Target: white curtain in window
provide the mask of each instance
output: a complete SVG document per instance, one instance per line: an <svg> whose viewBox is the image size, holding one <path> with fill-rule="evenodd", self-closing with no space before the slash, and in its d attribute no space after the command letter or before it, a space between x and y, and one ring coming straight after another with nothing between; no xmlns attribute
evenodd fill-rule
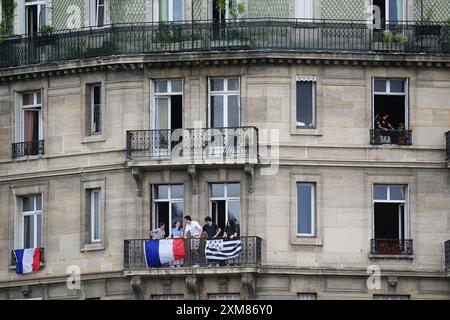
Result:
<svg viewBox="0 0 450 320"><path fill-rule="evenodd" d="M405 17L405 0L389 0L389 19L391 23L395 23L399 21L403 21L406 20Z"/></svg>
<svg viewBox="0 0 450 320"><path fill-rule="evenodd" d="M296 17L297 19L312 20L314 17L314 0L296 0Z"/></svg>

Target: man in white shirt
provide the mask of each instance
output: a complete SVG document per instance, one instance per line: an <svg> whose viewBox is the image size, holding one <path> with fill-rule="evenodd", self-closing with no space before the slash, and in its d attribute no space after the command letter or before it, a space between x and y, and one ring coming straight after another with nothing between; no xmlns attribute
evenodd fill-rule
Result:
<svg viewBox="0 0 450 320"><path fill-rule="evenodd" d="M184 237L188 239L188 235L190 235L191 240L191 248L193 259L193 267L199 267L199 249L200 239L199 239L201 235L203 230L199 223L197 221L193 221L191 217L192 216L187 215L184 217L185 225L185 230Z"/></svg>

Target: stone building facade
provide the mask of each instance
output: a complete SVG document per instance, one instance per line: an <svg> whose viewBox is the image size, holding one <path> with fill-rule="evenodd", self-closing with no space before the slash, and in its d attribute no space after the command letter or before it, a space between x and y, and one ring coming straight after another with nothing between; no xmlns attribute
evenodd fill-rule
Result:
<svg viewBox="0 0 450 320"><path fill-rule="evenodd" d="M95 0L49 0L32 2L41 9L27 9L24 1L15 1L14 31L18 35L35 26L24 17L48 10L43 24L55 26L54 39L43 34L6 38L0 46L0 299L405 299L450 299L450 283L447 270L450 264L450 207L449 135L450 119L450 48L446 46L450 5L445 1L426 1L419 11L419 1L405 0L395 23L383 21L383 28L409 37L405 45L382 50L373 47L375 30L352 26L347 22L363 20L367 0L354 0L347 7L333 0L297 1L272 0L262 9L258 0L243 0L245 17L236 22L216 18L211 0L182 0L183 30L200 28L197 37L176 39L178 28L162 30L174 37L150 49L137 43L156 39L161 16L174 19L177 0L167 0L173 11L160 11L164 1L105 1L103 10ZM239 223L244 255L235 266L210 266L204 261L198 269L187 263L183 268L147 268L143 259L142 242L161 221L172 224L186 213L201 223L208 214L221 223L232 215ZM24 275L15 274L13 250L27 247L43 247L40 271ZM437 28L417 29L424 11L433 13ZM67 16L79 11L79 29L67 33ZM384 132L377 127L384 113L390 113L393 130ZM97 43L94 49L72 45L82 38L86 45ZM106 41L115 42L108 52L103 45ZM173 137L176 129L181 129L182 140ZM120 12L124 5L127 18L110 12ZM113 38L115 32L126 32L124 37ZM238 29L240 37L228 36ZM214 25L198 21L211 19ZM121 30L118 23L129 23Z"/></svg>

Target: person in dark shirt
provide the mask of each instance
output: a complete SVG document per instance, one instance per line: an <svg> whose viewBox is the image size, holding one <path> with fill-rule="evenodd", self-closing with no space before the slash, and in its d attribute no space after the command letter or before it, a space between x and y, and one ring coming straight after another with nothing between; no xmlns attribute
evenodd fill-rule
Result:
<svg viewBox="0 0 450 320"><path fill-rule="evenodd" d="M382 118L380 119L379 120L377 124L377 129L385 131L395 130L389 121L389 114L385 113L384 113Z"/></svg>
<svg viewBox="0 0 450 320"><path fill-rule="evenodd" d="M208 216L208 217L205 218L205 224L203 227L203 231L207 233L207 235L208 239L215 238L217 238L220 234L222 231L220 227L216 224L213 222L212 218Z"/></svg>
<svg viewBox="0 0 450 320"><path fill-rule="evenodd" d="M227 225L224 230L224 238L233 239L237 238L239 235L239 229L237 225L236 224L234 219L228 219L227 224Z"/></svg>

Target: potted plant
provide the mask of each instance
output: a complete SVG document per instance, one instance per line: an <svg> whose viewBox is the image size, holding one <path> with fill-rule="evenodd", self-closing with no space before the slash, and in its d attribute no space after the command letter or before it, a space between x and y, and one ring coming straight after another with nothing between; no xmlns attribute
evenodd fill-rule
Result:
<svg viewBox="0 0 450 320"><path fill-rule="evenodd" d="M404 49L405 44L408 42L408 39L404 34L400 33L396 33L393 40L399 47L399 49L403 51Z"/></svg>
<svg viewBox="0 0 450 320"><path fill-rule="evenodd" d="M397 130L398 130L398 144L401 145L406 145L405 124L403 123L399 123Z"/></svg>

